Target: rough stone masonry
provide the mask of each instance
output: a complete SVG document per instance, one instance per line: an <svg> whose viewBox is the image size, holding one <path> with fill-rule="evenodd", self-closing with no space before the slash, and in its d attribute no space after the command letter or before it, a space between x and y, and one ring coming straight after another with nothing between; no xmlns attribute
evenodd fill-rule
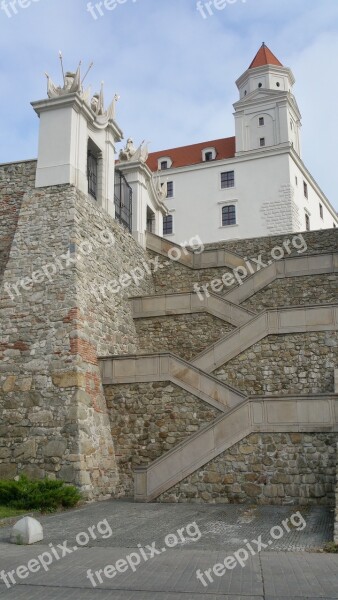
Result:
<svg viewBox="0 0 338 600"><path fill-rule="evenodd" d="M0 477L13 477L21 472L33 477L57 477L80 486L89 498L101 498L111 494L121 497L133 494L133 469L135 465L149 464L216 419L220 413L207 403L169 381L103 386L99 363L102 356L169 351L189 361L211 344L234 331L234 326L204 312L156 316L134 320L128 297L171 292L192 291L194 282L207 282L222 275L228 268L191 269L180 263L168 264L164 257L157 257L162 266L155 274L147 273L138 286L134 283L122 293L107 293L98 300L95 290L155 257L154 253L144 251L124 228L70 185L34 190L36 162L30 161L0 166ZM160 496L157 500L168 502L223 502L333 504L335 493L337 432L252 434ZM334 394L333 370L337 365L338 340L336 331L266 337L220 367L213 375L247 394ZM249 297L242 305L254 312L285 305L333 304L337 302L337 273L279 279ZM217 244L243 256L266 256L283 238L277 236ZM337 248L337 230L304 233L310 255L336 252ZM50 280L32 276L50 264ZM106 233L114 237L114 244L107 244Z"/></svg>

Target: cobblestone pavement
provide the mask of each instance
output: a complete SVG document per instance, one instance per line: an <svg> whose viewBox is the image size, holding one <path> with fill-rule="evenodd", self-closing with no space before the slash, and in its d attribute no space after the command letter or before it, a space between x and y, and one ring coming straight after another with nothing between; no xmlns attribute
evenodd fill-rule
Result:
<svg viewBox="0 0 338 600"><path fill-rule="evenodd" d="M28 547L7 544L10 527L0 528L0 571L9 572L30 561L68 541L69 550L62 559L53 561L51 565L21 579L14 573L16 584L8 589L4 583L0 583L0 597L5 599L88 600L230 600L338 600L338 556L317 552L332 537L333 513L325 507L299 508L307 526L301 532L294 527L279 540L271 540L270 529L279 525L299 509L295 507L256 507L228 505L144 504L111 501L89 505L77 510L41 518L45 536L43 543ZM244 569L238 565L220 577L209 571L212 580L205 588L196 577L196 570L204 572L254 540L260 537L268 546L261 552L247 558ZM108 565L115 565L133 552L140 552L139 543L143 548L154 543L160 553L136 566L134 573L130 567L126 572L117 572L109 580L101 570L102 583L95 580L95 589L87 576L87 571L99 571ZM174 533L195 521L202 535L198 541L180 541L175 548L164 547L166 536ZM106 518L111 529L105 527L106 540L99 536L74 550L78 534L86 532ZM80 537L81 545L87 542L84 536Z"/></svg>

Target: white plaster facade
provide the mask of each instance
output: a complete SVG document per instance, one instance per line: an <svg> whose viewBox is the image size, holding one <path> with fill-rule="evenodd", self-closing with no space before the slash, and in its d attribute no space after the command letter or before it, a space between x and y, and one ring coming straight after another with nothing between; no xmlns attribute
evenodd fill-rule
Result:
<svg viewBox="0 0 338 600"><path fill-rule="evenodd" d="M89 90L84 92L79 65L77 72L67 72L64 76L63 86L55 86L48 75L48 99L33 102L32 106L40 119L38 157L35 184L36 188L68 184L72 185L88 196L88 201L96 203L113 217L117 218L128 227L137 241L145 247L147 229L158 235L163 234L163 216L168 213L163 201L163 189L156 187L156 179L145 163L149 152L142 146L128 155L133 140L128 140L125 161L119 162L118 167L132 190L132 211L127 198L129 189L118 198L115 183L115 159L116 149L115 144L123 139L123 134L115 120L115 110L116 96L107 110L104 105L103 86L100 93L90 97Z"/></svg>
<svg viewBox="0 0 338 600"><path fill-rule="evenodd" d="M295 80L291 70L283 66L264 44L250 67L236 82L241 99L234 104L235 132L235 151L231 157L220 158L212 141L207 141L199 150L199 162L175 165L175 156L189 155L197 146L167 150L150 154L152 165L160 169L162 161L167 161L166 170L162 174L168 182L172 182L173 194L166 201L172 220L173 231L165 236L178 244L198 234L204 243L301 231L331 228L338 225L337 213L302 162L300 137L301 115L292 91ZM227 206L236 207L227 210L235 211L236 224L222 225L222 209ZM234 172L234 186L221 189L221 174ZM212 152L207 161L206 152Z"/></svg>
<svg viewBox="0 0 338 600"><path fill-rule="evenodd" d="M97 201L108 213L114 216L114 177L115 143L122 139L122 132L112 119L100 121L96 119L94 113L78 92L31 103L40 119L38 160L36 178L36 188L64 184L72 184L84 193L88 193L88 150L91 146L97 157L98 165L98 186Z"/></svg>
<svg viewBox="0 0 338 600"><path fill-rule="evenodd" d="M153 174L145 163L141 161L132 162L118 163L118 169L124 176L131 187L133 192L132 209L132 233L134 238L144 247L146 247L146 232L148 231L159 236L163 236L163 216L167 214L166 207L159 198L157 189L155 185L155 178Z"/></svg>

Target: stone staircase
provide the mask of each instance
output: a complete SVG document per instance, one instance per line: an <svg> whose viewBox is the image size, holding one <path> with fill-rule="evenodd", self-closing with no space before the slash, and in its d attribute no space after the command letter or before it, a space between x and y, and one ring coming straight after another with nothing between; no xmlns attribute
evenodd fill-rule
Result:
<svg viewBox="0 0 338 600"><path fill-rule="evenodd" d="M181 443L173 449L146 467L139 467L135 469L135 493L134 497L136 501L148 502L153 500L202 467L216 457L253 432L318 431L338 431L338 416L334 414L338 398L333 394L305 398L301 396L291 397L278 397L248 398Z"/></svg>
<svg viewBox="0 0 338 600"><path fill-rule="evenodd" d="M115 385L151 382L170 382L217 409L221 414L213 421L146 466L137 468L134 473L135 499L139 501L152 501L253 432L307 432L338 431L338 397L334 394L249 396L211 375L214 371L269 335L280 336L298 333L333 332L338 330L338 305L334 304L282 307L265 310L257 314L241 306L243 302L268 286L277 279L318 275L331 275L338 272L338 253L291 257L271 264L267 268L258 271L224 296L209 293L201 300L195 293L185 292L131 298L134 320L158 317L207 313L234 326L235 330L222 337L188 362L169 352L159 352L122 356L103 357L100 362L103 385ZM243 259L234 253L216 249L211 249L200 255L187 250L180 259L182 265L190 269L198 269L227 266L233 268L243 265ZM156 236L148 235L148 249L166 257L171 247L180 248Z"/></svg>
<svg viewBox="0 0 338 600"><path fill-rule="evenodd" d="M241 256L234 252L230 252L222 248L216 249L206 249L202 252L198 251L194 251L188 248L183 248L179 245L151 233L147 233L147 249L159 255L166 257L172 252L172 260L195 270L203 268L222 267L228 267L232 269L239 267L245 267L245 261Z"/></svg>

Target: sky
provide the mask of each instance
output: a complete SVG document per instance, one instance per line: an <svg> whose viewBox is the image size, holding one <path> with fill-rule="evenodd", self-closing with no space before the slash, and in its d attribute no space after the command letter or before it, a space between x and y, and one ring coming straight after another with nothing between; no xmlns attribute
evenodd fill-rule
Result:
<svg viewBox="0 0 338 600"><path fill-rule="evenodd" d="M85 82L96 92L104 80L107 105L117 92L120 96L115 117L126 138L132 137L137 146L145 138L153 151L234 135L233 103L239 99L235 81L247 68L264 41L284 65L291 68L296 78L294 92L303 117L302 140L302 159L334 206L338 209L338 169L336 148L338 136L338 0L224 0L221 10L216 9L217 0L209 1L211 16L205 6L207 0L200 0L200 12L197 8L197 0L104 0L99 13L93 0L88 11L88 0L11 0L0 0L0 86L0 162L10 162L37 157L38 133L38 119L29 102L46 98L46 71L58 85L62 81L58 51L62 50L66 70L74 71L81 59L84 71L91 61L95 63Z"/></svg>

